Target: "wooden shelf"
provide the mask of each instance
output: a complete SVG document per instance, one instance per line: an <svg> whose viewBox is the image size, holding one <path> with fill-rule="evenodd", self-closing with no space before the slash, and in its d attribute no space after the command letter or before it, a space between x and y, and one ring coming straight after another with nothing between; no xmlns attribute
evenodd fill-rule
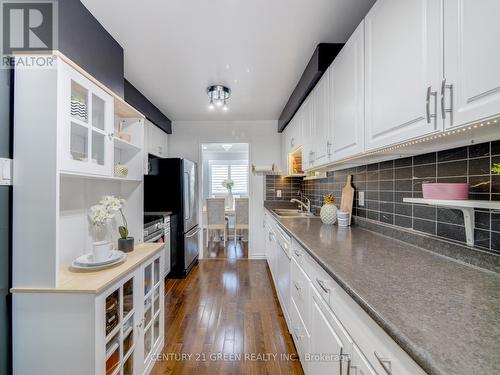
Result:
<svg viewBox="0 0 500 375"><path fill-rule="evenodd" d="M474 231L475 213L474 209L476 208L500 210L500 201L472 200L444 200L436 199L414 198L403 198L403 202L408 203L431 205L461 210L463 212L465 229L466 231L466 241L468 246L474 246Z"/></svg>
<svg viewBox="0 0 500 375"><path fill-rule="evenodd" d="M141 151L141 147L140 147L122 139L117 137L114 137L114 147L121 150L133 152L137 152Z"/></svg>

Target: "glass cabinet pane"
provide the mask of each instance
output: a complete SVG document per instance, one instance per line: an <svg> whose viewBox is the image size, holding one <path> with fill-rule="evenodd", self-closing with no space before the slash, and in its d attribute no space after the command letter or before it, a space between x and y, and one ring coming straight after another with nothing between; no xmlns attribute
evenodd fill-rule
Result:
<svg viewBox="0 0 500 375"><path fill-rule="evenodd" d="M123 316L126 317L130 312L133 308L133 285L134 281L133 278L132 278L125 283L123 287Z"/></svg>
<svg viewBox="0 0 500 375"><path fill-rule="evenodd" d="M120 363L120 347L119 336L117 333L106 345L106 362L105 366L106 374L107 375L113 374L115 370L119 367Z"/></svg>
<svg viewBox="0 0 500 375"><path fill-rule="evenodd" d="M96 95L92 93L92 125L93 127L101 130L105 130L105 101Z"/></svg>
<svg viewBox="0 0 500 375"><path fill-rule="evenodd" d="M123 341L123 350L124 356L126 356L132 347L134 343L134 339L133 328L132 329L131 327L126 330L124 330L124 337L125 337Z"/></svg>
<svg viewBox="0 0 500 375"><path fill-rule="evenodd" d="M126 361L123 368L123 375L132 375L133 373L133 354L131 354Z"/></svg>
<svg viewBox="0 0 500 375"><path fill-rule="evenodd" d="M154 301L153 306L154 304L153 314L156 314L159 310L160 306L159 289L161 288L157 287L154 292Z"/></svg>
<svg viewBox="0 0 500 375"><path fill-rule="evenodd" d="M154 322L153 327L153 331L154 339L153 343L154 341L155 345L159 337L160 327L160 315L157 315Z"/></svg>
<svg viewBox="0 0 500 375"><path fill-rule="evenodd" d="M72 80L71 83L71 98L70 109L71 117L77 120L87 123L88 121L88 90Z"/></svg>
<svg viewBox="0 0 500 375"><path fill-rule="evenodd" d="M105 311L105 330L106 336L117 326L120 321L120 317L119 313L120 311L119 290L117 290L106 298Z"/></svg>
<svg viewBox="0 0 500 375"><path fill-rule="evenodd" d="M160 260L159 258L154 261L154 282L155 286L159 281L160 277Z"/></svg>
<svg viewBox="0 0 500 375"><path fill-rule="evenodd" d="M151 296L147 298L144 303L144 326L147 327L151 321L152 315L152 298Z"/></svg>
<svg viewBox="0 0 500 375"><path fill-rule="evenodd" d="M105 135L101 133L95 132L97 131L92 131L92 158L91 162L95 164L104 165L105 161Z"/></svg>
<svg viewBox="0 0 500 375"><path fill-rule="evenodd" d="M74 160L81 161L88 161L88 129L84 126L71 122L71 127L70 150L71 156Z"/></svg>
<svg viewBox="0 0 500 375"><path fill-rule="evenodd" d="M145 268L144 275L144 293L145 295L149 293L151 291L152 287L152 264L150 264Z"/></svg>
<svg viewBox="0 0 500 375"><path fill-rule="evenodd" d="M152 326L150 326L148 330L144 332L144 358L147 359L148 359L152 348Z"/></svg>

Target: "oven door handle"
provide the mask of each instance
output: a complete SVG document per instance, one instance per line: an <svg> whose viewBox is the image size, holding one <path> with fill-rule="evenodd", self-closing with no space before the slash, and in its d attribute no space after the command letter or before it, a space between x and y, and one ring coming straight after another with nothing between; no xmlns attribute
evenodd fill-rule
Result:
<svg viewBox="0 0 500 375"><path fill-rule="evenodd" d="M201 231L201 227L199 227L195 232L189 235L186 235L186 238L190 238L195 236L196 235Z"/></svg>
<svg viewBox="0 0 500 375"><path fill-rule="evenodd" d="M164 236L164 233L162 233L146 241L148 243L152 243L156 241Z"/></svg>

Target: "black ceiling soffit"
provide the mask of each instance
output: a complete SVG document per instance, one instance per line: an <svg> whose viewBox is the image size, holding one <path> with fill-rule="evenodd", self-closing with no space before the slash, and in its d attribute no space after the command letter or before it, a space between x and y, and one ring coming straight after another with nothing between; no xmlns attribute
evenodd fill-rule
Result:
<svg viewBox="0 0 500 375"><path fill-rule="evenodd" d="M304 101L320 79L323 74L328 68L340 51L344 45L343 43L320 43L316 48L299 81L297 85L292 93L281 114L278 121L278 132L282 132L288 124Z"/></svg>
<svg viewBox="0 0 500 375"><path fill-rule="evenodd" d="M124 83L125 101L131 105L143 114L146 118L168 134L172 134L172 127L171 120L167 117L153 104L138 90L131 84L128 80L124 79Z"/></svg>

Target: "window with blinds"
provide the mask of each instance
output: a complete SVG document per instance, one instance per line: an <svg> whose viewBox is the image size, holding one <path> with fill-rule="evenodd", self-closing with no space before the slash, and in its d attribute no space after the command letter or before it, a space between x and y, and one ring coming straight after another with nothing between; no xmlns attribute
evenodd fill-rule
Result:
<svg viewBox="0 0 500 375"><path fill-rule="evenodd" d="M234 184L232 191L233 194L248 195L248 181L249 177L248 173L248 161L244 160L234 160L228 161L212 160L209 161L210 195L223 195L227 194L227 189L222 186L222 182L227 179L233 180Z"/></svg>

